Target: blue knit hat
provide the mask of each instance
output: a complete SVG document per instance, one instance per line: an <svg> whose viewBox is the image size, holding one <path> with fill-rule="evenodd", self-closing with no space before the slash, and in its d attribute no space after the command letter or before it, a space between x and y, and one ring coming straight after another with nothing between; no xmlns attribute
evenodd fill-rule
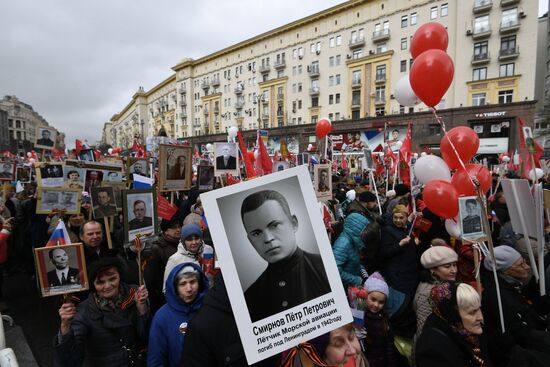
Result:
<svg viewBox="0 0 550 367"><path fill-rule="evenodd" d="M196 235L200 237L200 238L204 237L201 229L198 225L193 223L188 223L190 224L187 224L182 228L181 233L180 240L183 241L192 235Z"/></svg>

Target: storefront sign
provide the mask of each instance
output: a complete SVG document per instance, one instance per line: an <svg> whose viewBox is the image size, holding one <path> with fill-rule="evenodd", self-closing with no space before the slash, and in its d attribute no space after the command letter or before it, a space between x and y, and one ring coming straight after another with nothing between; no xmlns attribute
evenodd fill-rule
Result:
<svg viewBox="0 0 550 367"><path fill-rule="evenodd" d="M507 111L498 111L494 112L478 113L475 114L476 119L477 118L488 118L501 117L505 116Z"/></svg>
<svg viewBox="0 0 550 367"><path fill-rule="evenodd" d="M506 137L502 138L490 138L480 139L480 144L478 149L477 154L498 154L503 153L508 151L509 141L510 140Z"/></svg>

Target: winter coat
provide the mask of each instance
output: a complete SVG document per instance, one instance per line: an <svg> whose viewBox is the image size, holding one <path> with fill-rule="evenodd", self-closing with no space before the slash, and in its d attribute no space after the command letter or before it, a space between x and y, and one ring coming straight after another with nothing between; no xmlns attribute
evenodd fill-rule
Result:
<svg viewBox="0 0 550 367"><path fill-rule="evenodd" d="M176 252L178 247L179 241L171 242L173 241L167 241L163 235L159 235L157 240L153 244L153 253L155 257L159 260L159 266L164 270L166 266L168 259Z"/></svg>
<svg viewBox="0 0 550 367"><path fill-rule="evenodd" d="M397 228L393 223L386 226L382 230L382 243L380 251L383 258L382 274L389 286L398 290L409 296L414 296L419 280L419 266L417 258L416 246L412 237L409 243L399 247L399 242L408 235L408 228Z"/></svg>
<svg viewBox="0 0 550 367"><path fill-rule="evenodd" d="M182 263L189 262L202 266L202 254L205 252L213 254L213 248L210 246L203 243L202 247L201 247L197 253L193 253L187 250L181 241L178 246L177 252L175 253L169 258L164 271L163 285L165 286L168 276L173 268L177 265ZM165 289L162 291L165 292Z"/></svg>
<svg viewBox="0 0 550 367"><path fill-rule="evenodd" d="M370 367L393 367L398 366L398 352L394 343L394 337L390 331L388 321L382 313L374 314L367 310L364 314L364 324L367 336L364 343L365 345L365 355L368 361Z"/></svg>
<svg viewBox="0 0 550 367"><path fill-rule="evenodd" d="M369 222L367 218L363 215L358 213L351 213L345 218L343 231L335 242L332 249L340 275L342 281L345 287L362 285L360 256L359 253L364 245L361 239L361 232Z"/></svg>
<svg viewBox="0 0 550 367"><path fill-rule="evenodd" d="M414 298L413 307L416 314L417 322L417 329L415 339L419 336L423 328L425 322L427 318L432 312L432 307L429 301L429 297L431 293L432 288L439 283L433 282L420 282L417 288Z"/></svg>
<svg viewBox="0 0 550 367"><path fill-rule="evenodd" d="M433 314L427 318L422 332L416 344L415 354L416 367L458 367L479 366L474 357L471 345L468 344L465 339L453 332L446 321ZM486 349L483 336L480 339L481 357L485 362L489 361L486 354ZM487 365L492 367L492 364Z"/></svg>
<svg viewBox="0 0 550 367"><path fill-rule="evenodd" d="M166 297L167 303L158 310L153 319L149 336L149 346L148 350L147 367L164 366L173 367L178 366L181 361L185 335L187 331L187 324L202 306L204 297L208 290L208 280L200 268L200 267L192 263L184 263L176 266L169 274L166 284ZM199 293L192 303L186 303L179 297L175 285L176 275L186 266L192 266L200 273L200 280Z"/></svg>
<svg viewBox="0 0 550 367"><path fill-rule="evenodd" d="M250 366L247 362L225 286L221 272L214 279L214 284L206 296L202 307L189 324L182 355L181 367L240 367ZM256 367L279 367L278 357L272 357L252 365Z"/></svg>
<svg viewBox="0 0 550 367"><path fill-rule="evenodd" d="M94 296L90 295L87 299L80 303L77 308L77 313L71 324L71 329L69 333L63 336L57 335L54 342L54 353L55 365L61 367L68 367L81 366L84 361L84 366L121 367L130 366L130 359L137 360L137 354L145 349L148 332L148 314L141 316L138 313L135 301L131 301L126 309L113 312L102 310L98 307ZM122 294L127 296L131 287L121 282ZM145 356L140 364L136 362L136 366L145 365ZM127 348L133 352L128 353Z"/></svg>

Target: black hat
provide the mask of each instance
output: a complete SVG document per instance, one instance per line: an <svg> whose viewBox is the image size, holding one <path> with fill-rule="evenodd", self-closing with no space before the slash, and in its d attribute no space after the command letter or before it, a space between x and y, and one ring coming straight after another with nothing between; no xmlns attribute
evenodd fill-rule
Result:
<svg viewBox="0 0 550 367"><path fill-rule="evenodd" d="M103 271L113 267L116 267L120 275L122 275L122 262L116 257L104 257L97 261L92 262L88 269L88 278L89 284L93 286L94 281L98 275Z"/></svg>
<svg viewBox="0 0 550 367"><path fill-rule="evenodd" d="M409 192L410 190L408 186L404 184L396 184L395 187L396 196L403 196Z"/></svg>
<svg viewBox="0 0 550 367"><path fill-rule="evenodd" d="M182 224L177 215L174 215L171 220L162 219L160 225L161 231L164 232L168 229L172 228L178 225L181 226Z"/></svg>
<svg viewBox="0 0 550 367"><path fill-rule="evenodd" d="M359 194L359 201L362 202L370 202L377 201L377 199L376 195L369 191L364 191Z"/></svg>

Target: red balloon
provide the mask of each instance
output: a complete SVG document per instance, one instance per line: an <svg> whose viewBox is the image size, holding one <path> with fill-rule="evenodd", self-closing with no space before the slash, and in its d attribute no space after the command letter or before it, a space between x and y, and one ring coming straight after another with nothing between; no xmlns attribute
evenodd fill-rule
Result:
<svg viewBox="0 0 550 367"><path fill-rule="evenodd" d="M492 175L486 167L478 164L466 164L466 170L460 168L452 177L451 183L455 188L459 196L478 196L475 187L468 177L470 176L475 177L479 181L482 192L485 193L490 189L492 181Z"/></svg>
<svg viewBox="0 0 550 367"><path fill-rule="evenodd" d="M424 52L415 59L411 68L409 77L411 86L417 97L424 102L427 106L432 107L436 106L444 95L452 82L454 73L454 67L451 57L444 52L438 49L432 49Z"/></svg>
<svg viewBox="0 0 550 367"><path fill-rule="evenodd" d="M316 125L316 134L319 139L322 139L332 131L332 128L331 121L325 118L320 120L319 120Z"/></svg>
<svg viewBox="0 0 550 367"><path fill-rule="evenodd" d="M448 32L442 24L435 22L430 22L420 26L414 34L411 43L410 51L413 58L415 58L425 51L432 49L438 49L445 52L448 45Z"/></svg>
<svg viewBox="0 0 550 367"><path fill-rule="evenodd" d="M476 153L479 147L479 138L476 132L471 128L464 126L459 126L452 129L442 138L440 146L441 153L443 158L451 170L460 168L459 156L463 163L467 163ZM458 154L458 157L451 147L450 141L452 142Z"/></svg>
<svg viewBox="0 0 550 367"><path fill-rule="evenodd" d="M456 189L450 182L442 180L430 180L425 186L423 193L423 198L425 203L430 211L439 216L447 219L454 218L458 213L458 195Z"/></svg>

